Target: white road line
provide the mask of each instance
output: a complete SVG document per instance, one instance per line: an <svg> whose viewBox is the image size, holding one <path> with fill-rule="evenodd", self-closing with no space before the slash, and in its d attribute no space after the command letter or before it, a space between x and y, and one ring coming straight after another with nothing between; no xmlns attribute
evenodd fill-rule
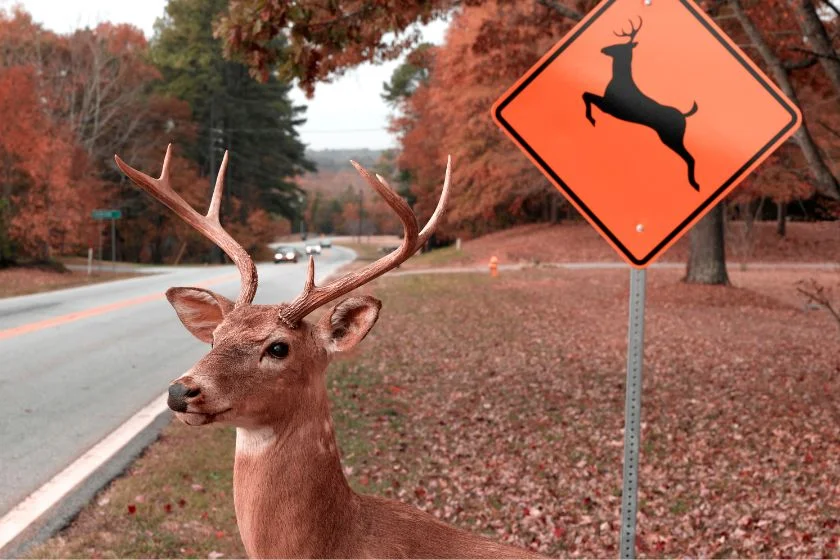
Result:
<svg viewBox="0 0 840 560"><path fill-rule="evenodd" d="M167 409L167 392L157 397L128 420L96 444L67 467L17 505L0 519L0 550L19 535L50 508L62 499L74 488L114 455L144 429L151 424L158 415Z"/></svg>

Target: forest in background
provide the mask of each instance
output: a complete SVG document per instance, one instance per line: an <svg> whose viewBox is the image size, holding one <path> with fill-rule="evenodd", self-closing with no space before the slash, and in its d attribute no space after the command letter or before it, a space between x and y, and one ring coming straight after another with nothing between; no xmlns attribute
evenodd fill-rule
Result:
<svg viewBox="0 0 840 560"><path fill-rule="evenodd" d="M320 82L327 81L362 63L389 60L407 53L407 59L382 92L394 108L393 128L400 140L393 166L400 186L416 199L415 209L422 218L429 218L438 195L447 153L457 162L457 184L442 235L474 236L529 221L555 221L574 214L542 175L490 120L489 107L507 88L596 5L598 0L337 0L326 4L317 0L278 0L267 5L260 0L235 0L216 28L225 40L227 55L247 61L255 77L266 77L266 70L284 56L283 75L294 76L310 95ZM691 251L686 280L708 283L726 283L724 225L726 218L742 219L748 230L755 219L777 219L781 236L787 219L836 219L840 214L840 8L835 0L702 0L700 5L802 110L806 121L797 133L734 192L690 231ZM422 45L418 25L448 16L450 23L443 46ZM278 50L273 42L278 36L289 37L289 44Z"/></svg>
<svg viewBox="0 0 840 560"><path fill-rule="evenodd" d="M389 179L423 220L428 218L438 197L447 153L457 161L457 186L437 241L478 235L524 223L578 218L563 198L491 121L488 109L503 91L595 5L594 0L469 0L344 0L324 4L315 0L277 1L265 7L260 0L170 0L150 42L134 26L104 24L63 36L44 30L19 8L0 14L0 265L80 252L102 240L109 253L108 225L89 219L93 208L118 208L124 213L118 229L118 257L141 262L217 261L223 255L125 180L112 163L115 151L134 167L156 175L168 141L175 143L174 185L196 208L204 208L225 147L232 153L222 220L252 253L282 234L304 230L317 233L399 233L400 226L386 206L362 182L347 161L352 156ZM724 219L741 219L748 230L755 219L777 220L781 236L787 219L835 219L840 213L840 56L840 12L834 0L706 0L702 6L803 110L806 125L727 200L691 231L693 269L703 269L708 282L725 277L722 226ZM307 154L294 129L304 121L304 109L292 105L287 94L296 81L306 92L363 62L387 60L406 54L381 94L394 110L391 127L398 139L398 148L380 153L361 149ZM417 24L448 17L449 28L443 45L421 44Z"/></svg>
<svg viewBox="0 0 840 560"><path fill-rule="evenodd" d="M273 77L261 83L251 78L245 65L224 59L220 41L212 36L212 23L226 7L225 0L170 0L164 16L157 21L151 42L134 26L105 23L63 35L45 29L20 7L0 12L0 265L48 261L57 255L80 254L102 242L110 255L110 223L91 219L93 209L118 209L123 213L117 228L117 257L121 260L156 263L221 261L221 252L131 183L114 167L114 154L119 154L129 165L156 177L160 171L167 143L173 142L172 187L203 214L225 149L231 152L221 221L248 250L259 254L268 242L287 232L306 204L296 179L314 168L295 129L302 121L304 108L293 106L289 98L290 82Z"/></svg>

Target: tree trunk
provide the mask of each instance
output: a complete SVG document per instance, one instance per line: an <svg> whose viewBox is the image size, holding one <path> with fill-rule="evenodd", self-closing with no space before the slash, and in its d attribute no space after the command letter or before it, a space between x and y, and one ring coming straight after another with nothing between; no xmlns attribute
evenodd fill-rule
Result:
<svg viewBox="0 0 840 560"><path fill-rule="evenodd" d="M686 275L684 282L691 283L725 285L729 283L725 259L725 234L724 206L722 202L717 205L689 231L690 251Z"/></svg>
<svg viewBox="0 0 840 560"><path fill-rule="evenodd" d="M787 203L783 202L777 202L777 234L782 237L785 237L786 233L786 225L787 207Z"/></svg>
<svg viewBox="0 0 840 560"><path fill-rule="evenodd" d="M782 63L765 40L756 26L744 10L740 0L730 0L730 5L736 18L761 56L779 87L794 104L799 105L798 99L787 72ZM835 200L840 200L840 185L825 162L807 127L807 122L803 121L802 125L793 137L799 146L816 180L816 190L826 197Z"/></svg>
<svg viewBox="0 0 840 560"><path fill-rule="evenodd" d="M817 14L816 7L812 0L793 0L792 4L799 20L800 26L808 42L833 85L836 92L840 96L840 61L825 27Z"/></svg>
<svg viewBox="0 0 840 560"><path fill-rule="evenodd" d="M745 226L745 232L748 237L752 234L755 219L756 207L759 202L754 199L740 205L742 216Z"/></svg>
<svg viewBox="0 0 840 560"><path fill-rule="evenodd" d="M545 203L542 207L542 221L550 224L550 215L551 197L551 193L547 193L546 196Z"/></svg>

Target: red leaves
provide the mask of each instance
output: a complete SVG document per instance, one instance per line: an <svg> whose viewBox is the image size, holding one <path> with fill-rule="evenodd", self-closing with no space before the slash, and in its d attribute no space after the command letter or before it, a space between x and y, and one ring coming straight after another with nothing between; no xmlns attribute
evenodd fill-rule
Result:
<svg viewBox="0 0 840 560"><path fill-rule="evenodd" d="M345 386L335 396L355 404L341 411L353 426L366 422L369 428L336 426L340 442L373 442L344 462L355 485L361 478L370 493L396 497L463 527L496 532L501 538L552 556L615 557L619 529L626 336L626 271L530 271L499 276L502 281L489 284L460 275L426 276L419 294L411 277L382 282L376 290L389 310L390 330L377 334L377 347L356 359L349 368L372 384L363 391ZM835 516L826 504L835 496L839 473L829 458L838 454L833 413L839 395L835 372L840 341L822 332L834 326L825 315L800 312L793 283L801 272L759 271L732 275L739 288L711 289L680 284L681 270L659 270L649 278L638 533L638 552L651 556L808 557L837 554ZM585 225L519 230L468 243L516 254L538 237L546 242L541 251L568 261L602 243ZM382 407L397 404L401 413L399 425L379 421ZM810 230L796 227L790 242L799 248ZM817 228L812 236L837 240L838 231ZM400 453L402 443L423 453Z"/></svg>
<svg viewBox="0 0 840 560"><path fill-rule="evenodd" d="M133 515L136 513L136 509L137 509L135 504L128 504L127 509L127 511L129 515Z"/></svg>

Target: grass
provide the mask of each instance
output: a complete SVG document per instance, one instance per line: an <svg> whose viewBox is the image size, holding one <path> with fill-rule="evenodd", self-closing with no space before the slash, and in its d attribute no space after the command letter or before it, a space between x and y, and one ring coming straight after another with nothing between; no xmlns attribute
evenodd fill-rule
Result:
<svg viewBox="0 0 840 560"><path fill-rule="evenodd" d="M135 273L123 272L113 273L109 271L88 276L85 271L69 271L64 273L33 268L11 268L9 269L0 269L0 298L31 294L117 280L139 276Z"/></svg>
<svg viewBox="0 0 840 560"><path fill-rule="evenodd" d="M459 262L464 256L464 252L454 246L440 248L415 256L410 262L412 268L429 268L447 266Z"/></svg>
<svg viewBox="0 0 840 560"><path fill-rule="evenodd" d="M337 434L348 479L355 490L399 499L464 528L554 556L616 557L621 478L627 290L625 270L531 270L490 277L484 274L385 277L372 287L384 304L379 322L357 353L333 364L327 376ZM638 537L639 556L836 557L840 514L837 421L840 416L840 338L826 313L804 311L795 296L796 272L732 271L733 288L681 285L679 270L651 270L648 277L646 352ZM237 536L230 488L234 431L225 427L189 428L176 423L168 427L129 472L100 493L69 528L28 555L32 557L240 557L245 555Z"/></svg>
<svg viewBox="0 0 840 560"><path fill-rule="evenodd" d="M340 246L353 250L357 255L357 261L374 261L386 254L380 251L381 245L361 243L352 243L342 242Z"/></svg>

